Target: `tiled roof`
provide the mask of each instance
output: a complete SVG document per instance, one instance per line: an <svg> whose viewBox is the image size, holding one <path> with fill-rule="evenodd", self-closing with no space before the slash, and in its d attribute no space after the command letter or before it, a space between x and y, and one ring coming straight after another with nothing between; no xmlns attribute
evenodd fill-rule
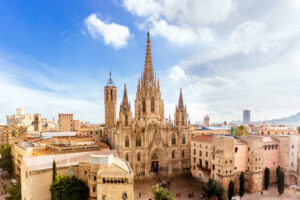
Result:
<svg viewBox="0 0 300 200"><path fill-rule="evenodd" d="M204 135L200 135L202 136L196 136L192 138L192 140L197 141L202 141L211 142L212 140L212 136Z"/></svg>

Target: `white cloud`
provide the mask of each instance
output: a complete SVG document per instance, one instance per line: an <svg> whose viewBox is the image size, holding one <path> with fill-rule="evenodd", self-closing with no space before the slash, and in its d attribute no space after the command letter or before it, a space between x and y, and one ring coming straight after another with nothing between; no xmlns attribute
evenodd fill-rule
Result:
<svg viewBox="0 0 300 200"><path fill-rule="evenodd" d="M170 75L169 73L169 78L174 81L185 80L186 78L185 72L179 67L178 66L174 66L171 70Z"/></svg>
<svg viewBox="0 0 300 200"><path fill-rule="evenodd" d="M144 29L149 27L154 36L161 36L171 43L179 45L190 45L198 41L211 42L213 39L213 32L209 26L222 22L228 18L233 11L235 6L232 0L212 0L208 1L202 0L184 0L180 1L166 0L123 0L123 6L132 14L143 18L145 21L138 26Z"/></svg>
<svg viewBox="0 0 300 200"><path fill-rule="evenodd" d="M97 38L100 36L102 36L106 45L111 45L116 49L127 46L127 43L130 36L130 32L128 28L128 27L114 23L107 23L98 18L96 14L91 14L90 16L86 18L84 22L86 26L88 31L91 35L93 38Z"/></svg>

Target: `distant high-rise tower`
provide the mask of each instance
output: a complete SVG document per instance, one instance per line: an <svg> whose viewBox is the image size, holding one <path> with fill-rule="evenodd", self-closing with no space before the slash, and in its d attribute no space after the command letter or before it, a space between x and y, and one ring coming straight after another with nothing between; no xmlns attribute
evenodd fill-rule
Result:
<svg viewBox="0 0 300 200"><path fill-rule="evenodd" d="M204 118L204 126L207 126L205 127L209 126L210 122L208 121L210 120L208 115L207 114Z"/></svg>
<svg viewBox="0 0 300 200"><path fill-rule="evenodd" d="M250 124L250 110L244 110L243 113L243 124Z"/></svg>
<svg viewBox="0 0 300 200"><path fill-rule="evenodd" d="M115 127L116 123L116 119L117 103L117 89L113 82L111 71L109 74L109 79L104 89L105 113L105 127L107 128L111 128Z"/></svg>

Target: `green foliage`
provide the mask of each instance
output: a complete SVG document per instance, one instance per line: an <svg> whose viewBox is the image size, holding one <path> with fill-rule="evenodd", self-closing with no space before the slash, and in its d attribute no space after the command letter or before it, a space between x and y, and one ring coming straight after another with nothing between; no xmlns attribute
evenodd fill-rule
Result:
<svg viewBox="0 0 300 200"><path fill-rule="evenodd" d="M276 169L276 180L278 184L278 179L279 173L281 170L279 165Z"/></svg>
<svg viewBox="0 0 300 200"><path fill-rule="evenodd" d="M230 181L228 191L228 199L231 200L234 195L235 191L234 190L234 182L232 181Z"/></svg>
<svg viewBox="0 0 300 200"><path fill-rule="evenodd" d="M237 127L236 130L236 136L239 136L248 135L248 128L243 125L241 125Z"/></svg>
<svg viewBox="0 0 300 200"><path fill-rule="evenodd" d="M206 195L208 197L216 196L218 199L219 200L223 200L225 199L224 195L225 197L225 190L223 186L217 182L211 179L209 179L209 181L202 186L202 189L203 191Z"/></svg>
<svg viewBox="0 0 300 200"><path fill-rule="evenodd" d="M2 157L0 160L0 168L4 168L3 169L11 174L13 170L13 166L11 154L11 148L10 146L6 147L2 146L0 149L0 153Z"/></svg>
<svg viewBox="0 0 300 200"><path fill-rule="evenodd" d="M5 200L21 200L21 184L20 180L19 180L16 185L11 187L6 190L7 193L9 193L9 197L6 197Z"/></svg>
<svg viewBox="0 0 300 200"><path fill-rule="evenodd" d="M158 185L154 185L152 189L154 197L154 200L173 200L173 198L170 193L170 192L166 190Z"/></svg>
<svg viewBox="0 0 300 200"><path fill-rule="evenodd" d="M264 173L265 177L264 181L266 191L267 190L269 185L270 179L270 169L266 167Z"/></svg>
<svg viewBox="0 0 300 200"><path fill-rule="evenodd" d="M284 172L280 170L278 174L278 182L277 180L278 188L278 192L280 195L283 194L284 190Z"/></svg>
<svg viewBox="0 0 300 200"><path fill-rule="evenodd" d="M54 159L53 162L53 166L52 171L53 169L52 179L52 183L54 183L56 181L57 175L56 163Z"/></svg>
<svg viewBox="0 0 300 200"><path fill-rule="evenodd" d="M87 199L89 190L87 186L82 181L78 179L73 176L72 177L66 176L58 176L55 182L51 184L50 189L52 195L52 199L55 200L83 200Z"/></svg>
<svg viewBox="0 0 300 200"><path fill-rule="evenodd" d="M242 172L239 179L240 179L240 183L239 194L241 197L244 195L244 191L245 179L244 172Z"/></svg>

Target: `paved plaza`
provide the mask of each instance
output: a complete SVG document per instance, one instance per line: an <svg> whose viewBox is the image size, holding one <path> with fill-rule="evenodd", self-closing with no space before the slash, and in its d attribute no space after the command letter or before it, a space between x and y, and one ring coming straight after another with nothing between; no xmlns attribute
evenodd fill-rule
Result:
<svg viewBox="0 0 300 200"><path fill-rule="evenodd" d="M187 199L190 200L194 200L199 199L201 192L201 184L198 180L194 178L189 174L185 174L183 175L179 175L172 178L163 178L162 182L166 184L169 180L170 181L170 185L169 190L174 198L177 200L183 200ZM153 200L152 187L153 186L160 183L158 178L156 177L151 178L153 179L135 179L134 191L135 193L135 200L149 200L150 197ZM193 192L194 193L194 197L192 198L188 198L188 195ZM177 192L181 194L181 197L176 197ZM139 194L140 192L141 196L139 198Z"/></svg>

